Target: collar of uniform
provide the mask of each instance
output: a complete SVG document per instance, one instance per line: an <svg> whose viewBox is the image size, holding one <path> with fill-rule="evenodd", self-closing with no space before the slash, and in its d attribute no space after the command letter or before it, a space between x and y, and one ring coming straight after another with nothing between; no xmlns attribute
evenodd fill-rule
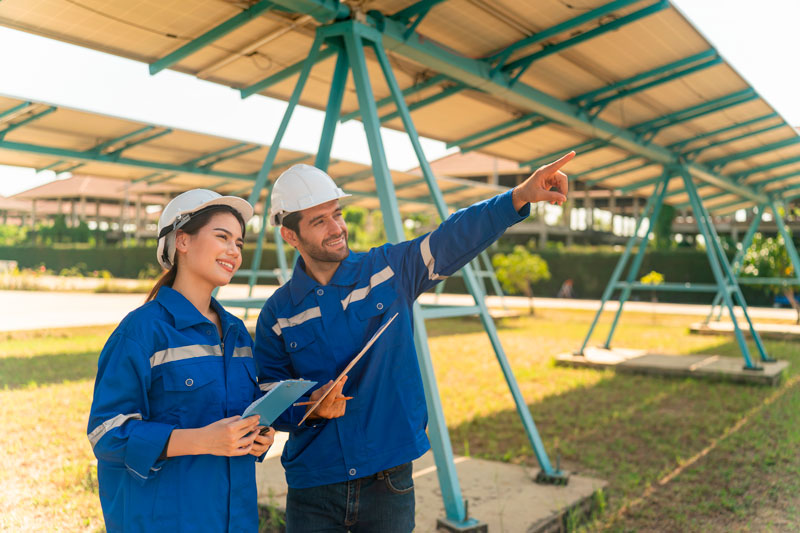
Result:
<svg viewBox="0 0 800 533"><path fill-rule="evenodd" d="M159 290L155 299L173 318L176 329L182 329L202 323L211 323L188 299L179 292L167 286L163 286ZM215 300L212 297L212 305L217 311L223 325L223 331L225 330L226 314Z"/></svg>
<svg viewBox="0 0 800 533"><path fill-rule="evenodd" d="M295 266L290 283L290 289L292 300L294 305L299 305L309 292L320 284L307 274L305 270L305 262L301 256ZM351 250L348 255L340 264L329 284L341 286L349 286L355 283L358 270L358 262L354 254Z"/></svg>

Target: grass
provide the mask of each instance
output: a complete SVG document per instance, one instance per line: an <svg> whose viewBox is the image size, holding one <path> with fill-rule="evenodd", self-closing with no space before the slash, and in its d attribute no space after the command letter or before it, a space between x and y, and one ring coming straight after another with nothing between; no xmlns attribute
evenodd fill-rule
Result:
<svg viewBox="0 0 800 533"><path fill-rule="evenodd" d="M539 310L536 316L498 320L500 335L524 397L528 403L553 463L558 456L564 469L609 480L603 514L581 529L589 531L786 531L800 528L800 351L793 342L766 342L769 355L792 362L782 387L771 388L684 379L671 379L553 366L552 355L579 347L593 314L581 311ZM103 526L97 492L96 465L85 434L97 356L112 328L104 327L0 334L0 450L0 530L53 531L101 531ZM428 323L432 355L455 453L531 466L537 464L487 338L477 320L435 320ZM621 322L613 343L621 347L639 347L666 353L710 353L740 357L736 344L726 337L688 335L689 317L628 313ZM603 341L611 316L602 319L593 344ZM265 512L261 523L271 532L281 519Z"/></svg>

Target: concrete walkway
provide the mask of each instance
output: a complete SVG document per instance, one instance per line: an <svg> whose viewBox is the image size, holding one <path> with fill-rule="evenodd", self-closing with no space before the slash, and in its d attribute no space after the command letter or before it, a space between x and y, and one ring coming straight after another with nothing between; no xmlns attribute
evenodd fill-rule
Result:
<svg viewBox="0 0 800 533"><path fill-rule="evenodd" d="M0 331L7 331L117 324L128 313L143 303L145 294L100 294L85 292L0 291ZM637 312L691 316L705 316L709 311L709 305L678 304L641 302L627 302L625 306L625 312ZM535 307L541 309L572 309L593 311L598 309L600 302L596 300L534 298ZM796 316L792 309L750 308L751 317L758 320L781 320L794 321ZM438 303L446 305L472 305L472 298L468 295L444 294L438 297L430 292L420 298L421 304ZM509 309L528 309L528 299L521 297L505 297L501 299L490 295L487 300L489 307L500 308L503 302ZM236 284L224 287L220 290L219 298L247 298L248 286ZM272 286L255 286L253 296L267 298L278 287ZM606 304L605 311L616 311L619 302L611 301ZM742 316L741 310L737 310L737 316ZM253 311L250 317L258 315Z"/></svg>

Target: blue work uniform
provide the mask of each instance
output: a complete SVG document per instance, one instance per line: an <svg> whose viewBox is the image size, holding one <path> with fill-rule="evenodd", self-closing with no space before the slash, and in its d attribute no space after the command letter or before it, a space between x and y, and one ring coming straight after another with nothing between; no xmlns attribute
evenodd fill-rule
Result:
<svg viewBox="0 0 800 533"><path fill-rule="evenodd" d="M337 376L383 323L398 312L398 317L349 373L343 392L355 398L348 401L345 416L298 426L306 407L290 407L272 426L291 433L281 457L289 486L297 489L350 481L417 459L430 448L426 433L427 413L422 381L413 338L412 305L419 295L462 267L503 234L508 227L528 217L530 206L515 211L510 191L454 213L434 231L413 240L374 248L365 253L349 252L328 284L323 287L306 274L302 259L298 261L290 281L275 292L266 303L258 318L255 350L260 382L273 382L294 377L317 381L321 386Z"/></svg>
<svg viewBox="0 0 800 533"><path fill-rule="evenodd" d="M251 338L242 321L227 312L212 297L211 304L220 318L223 335L221 340L216 326L199 312L183 295L169 287L162 287L154 300L128 314L112 334L100 355L87 435L98 460L99 493L107 530L111 532L257 532L258 526L255 457L251 455L232 457L201 455L160 458L173 429L200 428L224 418L241 414L246 406L261 395L257 385Z"/></svg>

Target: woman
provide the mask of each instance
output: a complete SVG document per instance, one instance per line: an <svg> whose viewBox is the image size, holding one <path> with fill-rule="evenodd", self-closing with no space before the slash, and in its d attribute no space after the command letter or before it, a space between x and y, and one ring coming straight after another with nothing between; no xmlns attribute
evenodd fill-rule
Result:
<svg viewBox="0 0 800 533"><path fill-rule="evenodd" d="M97 459L100 498L108 531L167 531L174 533L181 531L258 531L254 462L272 445L274 430L260 427L256 416L243 419L239 416L248 404L261 395L257 385L251 338L242 321L225 311L211 296L214 288L227 284L240 265L245 223L254 211L245 200L197 188L179 195L166 206L159 220L158 261L167 271L157 282L144 305L128 315L112 334L101 353L87 433Z"/></svg>

